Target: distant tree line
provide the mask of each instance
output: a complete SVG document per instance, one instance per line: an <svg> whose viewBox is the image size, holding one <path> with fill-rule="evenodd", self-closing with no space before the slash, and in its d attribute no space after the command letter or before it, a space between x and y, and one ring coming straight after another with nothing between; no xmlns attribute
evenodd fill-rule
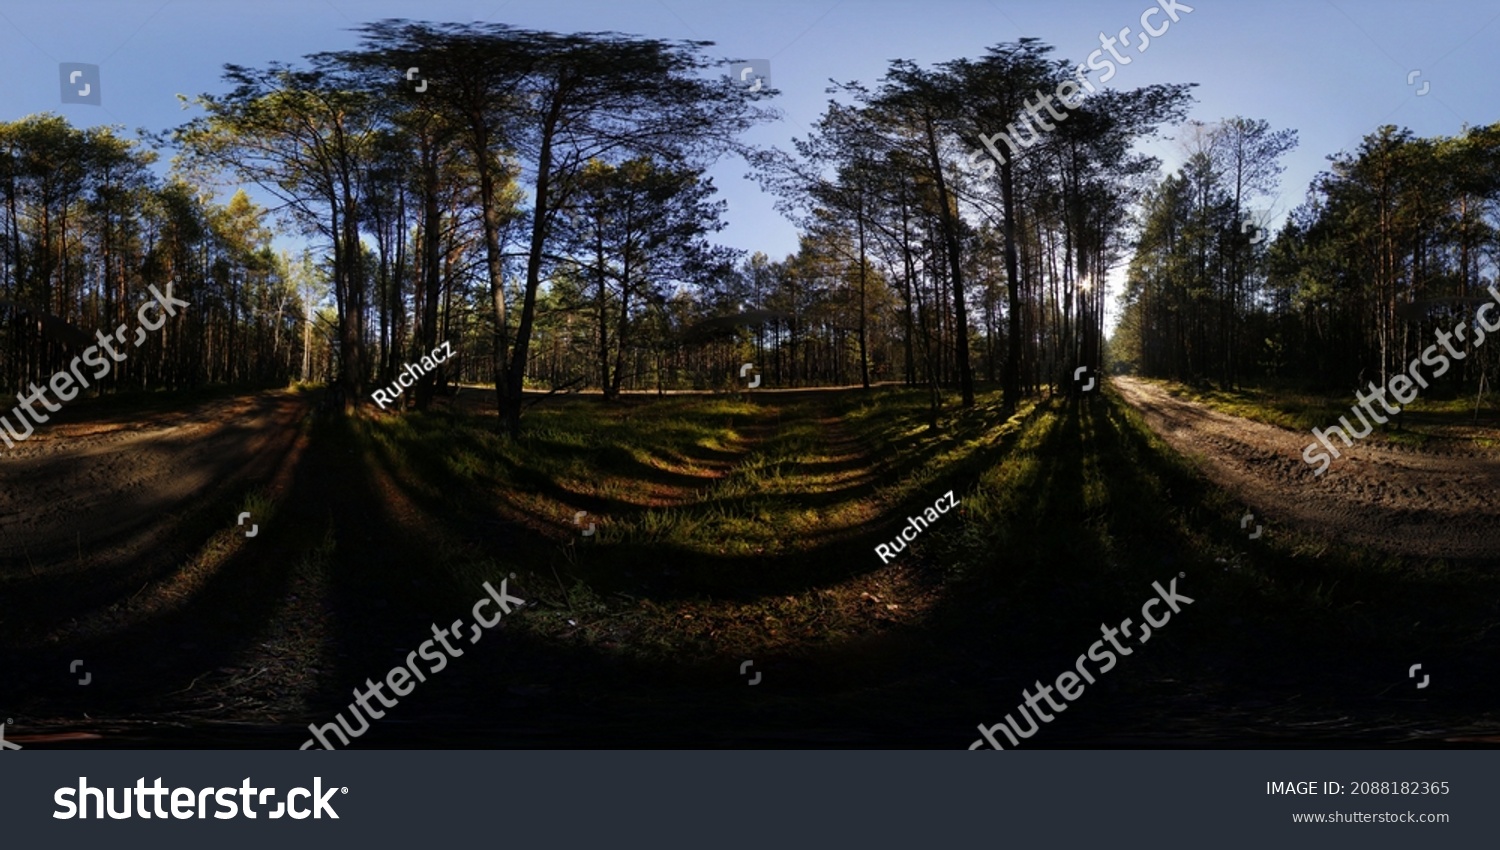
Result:
<svg viewBox="0 0 1500 850"><path fill-rule="evenodd" d="M231 92L197 99L207 113L174 133L193 168L231 173L280 197L287 218L326 247L335 305L341 383L351 403L361 402L370 383L387 384L413 351L430 350L442 336L459 336L460 350L487 354L503 420L512 432L519 427L523 388L539 364L552 363L551 383L599 386L614 395L639 371L635 342L663 319L668 292L726 272L731 258L705 242L723 206L713 203L703 172L715 159L738 149L737 134L771 113L725 76L713 77L701 44L601 34L560 35L485 24L462 25L386 21L360 27L361 49L309 56L306 67L227 68ZM558 362L555 348L538 336L543 327L588 339L589 371ZM425 374L412 395L418 408L427 406L445 374ZM561 329L547 308L573 316Z"/></svg>
<svg viewBox="0 0 1500 850"><path fill-rule="evenodd" d="M150 299L147 286L174 284L176 297L193 305L138 347L103 380L103 390L188 387L209 382L282 382L300 376L307 345L298 330L307 302L288 259L273 252L265 213L240 192L220 206L179 178L160 180L149 170L157 154L109 127L78 130L56 115L40 115L0 124L0 368L0 382L18 389L47 379L92 342L92 331L110 332L133 319L138 305Z"/></svg>
<svg viewBox="0 0 1500 850"><path fill-rule="evenodd" d="M1127 207L1143 174L1156 170L1157 161L1131 152L1134 143L1184 116L1190 85L1156 85L1128 91L1100 89L1083 98L1083 69L1049 56L1051 49L1031 38L990 48L980 60L960 59L925 68L898 59L875 89L849 82L830 89L848 102L832 101L809 138L795 140L795 151L757 153L760 177L807 233L797 256L769 267L770 294L786 299L820 278L844 314L831 320L851 338L860 379L898 374L907 384L956 385L966 406L973 404L976 358L986 379L1001 382L1006 411L1045 387L1073 394L1075 369L1101 365L1106 274L1127 253ZM1031 127L1022 144L995 144L1020 124ZM1048 91L1065 96L1048 100L1051 121L1038 112L1039 102ZM832 272L809 278L807 271L821 268Z"/></svg>
<svg viewBox="0 0 1500 850"><path fill-rule="evenodd" d="M739 140L747 128L776 116L765 104L775 91L749 91L703 51L710 44L606 34L554 34L491 24L435 24L390 20L361 26L358 48L260 67L226 66L227 91L195 98L203 114L151 142L179 153L165 181L149 176L154 152L107 129L76 131L54 117L25 119L10 134L45 125L57 137L12 143L12 155L3 297L92 326L109 326L151 282L171 280L196 309L116 379L134 386L329 377L352 405L391 380L413 356L448 340L459 354L403 396L422 409L452 380L493 382L504 426L518 430L525 389L599 388L609 397L630 390L731 386L750 362L768 387L898 382L932 389L934 423L944 385L973 405L976 379L1001 383L1006 408L1046 388L1074 392L1073 371L1101 362L1106 273L1130 251L1128 204L1158 163L1131 151L1136 141L1183 117L1190 86L1164 85L1048 100L1049 124L1036 105L1039 92L1078 90L1084 73L1031 38L927 68L896 60L877 84L839 83L814 131L787 150L753 150ZM714 245L726 213L706 170L729 155L740 155L802 231L798 252L779 260ZM46 373L65 354L30 313L5 305L4 373L15 380ZM277 200L268 213L239 193L220 209L203 186L254 185ZM316 250L295 260L271 251L272 222L301 234ZM994 142L1019 123L1039 124L1030 141L1001 155Z"/></svg>
<svg viewBox="0 0 1500 850"><path fill-rule="evenodd" d="M1295 142L1292 131L1271 131L1264 122L1236 119L1200 129L1185 168L1161 181L1145 198L1139 247L1131 265L1125 307L1113 351L1122 363L1149 374L1233 387L1245 379L1282 378L1335 392L1384 383L1433 343L1435 333L1472 318L1500 270L1500 124L1467 129L1457 136L1425 139L1388 125L1367 136L1355 152L1337 154L1272 240L1252 223L1251 203L1273 193L1277 158ZM1458 361L1434 391L1471 386L1500 362L1500 350L1488 348ZM1455 344L1472 352L1473 334Z"/></svg>
<svg viewBox="0 0 1500 850"><path fill-rule="evenodd" d="M207 114L176 131L176 139L195 168L229 172L279 195L291 220L328 246L344 387L358 400L372 375L388 380L410 350L426 350L442 335L487 335L500 412L514 431L528 383L551 387L596 386L605 392L721 383L753 360L775 386L892 380L959 387L965 404L973 404L975 348L986 377L1004 381L1006 406L1046 385L1070 389L1072 369L1100 361L1105 272L1124 254L1123 213L1132 180L1155 163L1130 153L1131 143L1184 113L1188 86L1156 86L1064 104L1066 123L979 177L960 167L995 129L1027 120L1032 92L1069 85L1081 73L1032 40L999 46L979 60L956 60L927 70L898 60L875 89L844 83L811 138L796 140L794 153L748 150L737 136L774 113L701 52L706 45L603 34L561 35L505 27L388 21L362 26L360 50L309 56L308 67L228 68L231 93L199 98ZM800 252L780 262L758 255L743 262L708 240L724 223L705 168L731 152L743 155L804 229ZM413 397L425 407L442 376L424 376Z"/></svg>

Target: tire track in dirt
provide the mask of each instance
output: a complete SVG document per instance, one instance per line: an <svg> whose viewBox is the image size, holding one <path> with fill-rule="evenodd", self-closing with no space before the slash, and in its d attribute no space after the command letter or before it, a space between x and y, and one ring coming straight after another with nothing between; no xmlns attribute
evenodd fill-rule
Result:
<svg viewBox="0 0 1500 850"><path fill-rule="evenodd" d="M1192 459L1209 480L1239 497L1256 513L1258 522L1283 522L1332 542L1358 545L1397 555L1465 559L1500 559L1500 455L1468 445L1431 450L1361 440L1340 450L1341 455L1321 477L1302 458L1303 448L1313 440L1312 435L1233 416L1176 398L1157 385L1133 378L1116 378L1111 381L1123 399L1142 414L1148 426L1173 449Z"/></svg>

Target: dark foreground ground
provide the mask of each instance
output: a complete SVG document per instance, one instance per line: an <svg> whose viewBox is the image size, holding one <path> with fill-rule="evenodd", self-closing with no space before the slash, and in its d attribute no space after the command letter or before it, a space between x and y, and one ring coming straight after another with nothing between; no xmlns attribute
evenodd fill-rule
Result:
<svg viewBox="0 0 1500 850"><path fill-rule="evenodd" d="M1073 668L1077 656L1174 578L1193 603L1022 744L1032 748L1485 746L1500 733L1497 549L1496 458L1482 449L1435 446L1386 476L1378 446L1309 483L1282 447L1301 438L1124 385L1119 395L1042 402L1003 422L993 393L968 413L947 404L939 432L927 431L924 394L899 388L627 400L556 399L535 407L519 444L494 435L488 395L468 389L435 413L322 418L307 398L289 391L69 410L57 427L0 458L0 714L23 747L296 747L352 701L351 689L398 666L440 626L469 616L486 580L528 601L354 740L357 747L964 747L1023 701L1022 690ZM950 489L961 503L886 564L874 552ZM1473 484L1460 510L1450 496L1462 480ZM1407 677L1418 662L1430 686Z"/></svg>

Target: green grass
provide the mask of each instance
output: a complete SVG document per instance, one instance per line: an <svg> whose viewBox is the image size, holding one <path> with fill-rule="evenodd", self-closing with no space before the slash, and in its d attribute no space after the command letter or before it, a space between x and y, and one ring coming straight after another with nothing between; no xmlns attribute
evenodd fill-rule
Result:
<svg viewBox="0 0 1500 850"><path fill-rule="evenodd" d="M1098 636L1099 624L1137 615L1156 580L1196 599L1118 678L1121 693L1166 691L1190 702L1223 699L1291 677L1311 682L1312 699L1334 700L1378 671L1379 658L1469 650L1499 621L1500 579L1474 565L1404 559L1342 546L1283 527L1250 541L1238 523L1246 507L1204 481L1113 394L1082 401L1039 399L1005 420L996 393L983 393L970 411L946 395L940 429L929 431L924 392L884 387L873 391L720 397L680 396L606 404L590 398L548 402L529 412L519 441L495 434L493 418L446 411L355 420L355 437L433 514L462 524L498 516L511 527L500 555L438 545L435 560L451 572L456 596L484 577L515 571L540 604L512 625L536 641L588 650L630 669L726 664L742 658L791 657L812 665L885 665L890 680L828 697L850 716L923 716L935 692L948 693L946 710L982 711L997 707L985 681L1005 692L1065 667ZM888 567L871 550L949 488L962 502ZM1326 409L1247 390L1213 397L1222 410L1271 412L1289 426ZM586 510L599 531L586 539L571 523L576 510Z"/></svg>
<svg viewBox="0 0 1500 850"><path fill-rule="evenodd" d="M1346 395L1317 393L1283 382L1269 382L1227 390L1193 386L1159 379L1149 379L1177 398L1202 404L1220 412L1297 431L1308 431L1336 424L1340 416L1348 416L1357 402L1353 391ZM1425 393L1406 406L1403 415L1377 427L1371 436L1376 439L1400 444L1421 445L1436 439L1459 438L1473 440L1486 447L1495 443L1492 439L1470 433L1476 422L1476 399L1472 394L1448 398ZM1477 424L1493 425L1500 414L1500 396L1488 392L1478 405ZM1380 411L1379 402L1371 402Z"/></svg>
<svg viewBox="0 0 1500 850"><path fill-rule="evenodd" d="M285 490L229 493L192 513L198 552L175 595L152 590L116 620L132 623L155 611L166 621L142 632L153 649L178 647L190 626L216 644L200 658L217 670L219 646L238 652L247 623L278 622L289 603L300 631L277 637L288 668L320 668L331 679L384 665L429 627L468 614L484 582L516 575L510 591L529 602L505 633L423 694L443 717L534 684L555 690L524 722L545 725L553 716L612 716L624 731L722 741L726 729L749 729L764 740L820 728L859 730L893 743L920 726L928 737L999 719L1034 681L1053 678L1099 637L1099 625L1136 617L1158 581L1195 600L1036 743L1105 742L1117 727L1137 735L1160 726L1183 740L1229 733L1223 711L1258 712L1256 701L1297 722L1352 716L1374 729L1379 690L1419 660L1437 670L1494 669L1493 631L1500 621L1500 578L1484 564L1391 557L1279 526L1250 541L1238 521L1247 508L1167 448L1111 391L1088 399L1032 398L1008 418L991 390L966 411L946 392L938 429L929 429L926 392L884 386L870 390L741 395L549 399L528 411L519 440L497 433L495 415L442 407L431 412L306 417L307 447ZM888 565L872 551L948 489L961 501ZM777 683L749 700L734 671L747 658ZM251 510L263 536L247 542L233 522L236 510ZM1248 393L1218 397L1222 405L1284 404ZM169 670L156 678L178 691L194 681ZM572 520L580 510L598 530L586 538ZM315 695L335 708L348 700L341 691ZM38 622L62 618L39 607Z"/></svg>

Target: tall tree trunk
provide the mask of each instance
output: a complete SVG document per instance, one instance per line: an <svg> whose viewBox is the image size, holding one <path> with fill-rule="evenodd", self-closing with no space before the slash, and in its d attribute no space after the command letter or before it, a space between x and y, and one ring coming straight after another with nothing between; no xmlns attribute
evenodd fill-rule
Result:
<svg viewBox="0 0 1500 850"><path fill-rule="evenodd" d="M534 319L545 245L552 210L551 181L553 145L565 95L561 87L553 95L548 114L544 122L533 194L533 214L521 318L518 325L513 358L505 375L506 385L502 414L504 425L513 438L519 436L521 407L527 356Z"/></svg>
<svg viewBox="0 0 1500 850"><path fill-rule="evenodd" d="M955 211L950 204L950 197L942 170L942 164L937 146L934 121L929 114L924 120L930 164L934 173L940 211L940 221L947 252L953 291L955 357L960 381L963 407L974 407L974 390L969 358L969 341L959 236Z"/></svg>
<svg viewBox="0 0 1500 850"><path fill-rule="evenodd" d="M1020 390L1020 365L1022 344L1020 282L1016 241L1015 197L1012 165L1007 157L1000 165L1003 215L1004 258L1009 297L1007 353L1004 371L1002 394L1002 409L1007 417L1018 409Z"/></svg>

